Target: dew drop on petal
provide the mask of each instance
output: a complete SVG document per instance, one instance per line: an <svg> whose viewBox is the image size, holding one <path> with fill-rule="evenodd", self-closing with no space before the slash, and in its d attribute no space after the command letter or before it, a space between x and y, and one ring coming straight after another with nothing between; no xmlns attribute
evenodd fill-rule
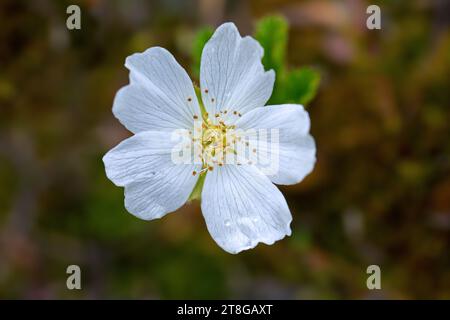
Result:
<svg viewBox="0 0 450 320"><path fill-rule="evenodd" d="M230 220L226 219L228 220L224 220L226 221L224 222L226 227L230 227L231 225L231 224Z"/></svg>

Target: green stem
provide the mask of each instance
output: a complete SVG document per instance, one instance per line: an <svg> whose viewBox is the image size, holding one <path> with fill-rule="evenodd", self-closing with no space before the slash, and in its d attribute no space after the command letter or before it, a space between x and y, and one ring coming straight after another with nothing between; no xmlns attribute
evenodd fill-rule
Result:
<svg viewBox="0 0 450 320"><path fill-rule="evenodd" d="M207 172L203 172L205 173L200 174L200 176L190 195L188 199L188 201L196 200L200 200L203 187Z"/></svg>
<svg viewBox="0 0 450 320"><path fill-rule="evenodd" d="M206 122L208 118L208 114L207 113L204 105L202 100L201 91L200 87L194 84L194 87L197 98L200 108L203 120Z"/></svg>
<svg viewBox="0 0 450 320"><path fill-rule="evenodd" d="M203 187L207 172L208 171L201 173L198 180L191 193L188 199L188 201L196 200L200 200ZM194 87L198 102L200 107L202 118L205 124L209 118L202 100L201 93L201 89L195 84L194 83Z"/></svg>

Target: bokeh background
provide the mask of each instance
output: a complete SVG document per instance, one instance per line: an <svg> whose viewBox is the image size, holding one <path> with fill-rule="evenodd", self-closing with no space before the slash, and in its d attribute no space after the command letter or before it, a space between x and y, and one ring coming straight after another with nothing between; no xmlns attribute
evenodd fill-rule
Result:
<svg viewBox="0 0 450 320"><path fill-rule="evenodd" d="M450 124L449 99L450 59L449 2L444 0L380 1L347 0L341 1L210 0L124 1L90 0L83 1L1 0L0 10L0 297L49 299L150 298L282 298L290 299L450 298ZM105 152L131 134L112 116L111 109L115 92L128 82L128 73L122 64L129 54L157 45L168 48L195 79L193 48L199 30L207 26L215 27L225 21L235 21L242 34L253 34L257 20L275 14L285 18L289 26L285 67L291 69L308 66L320 74L320 84L315 98L307 105L318 150L316 168L301 184L281 188L293 213L293 235L271 246L262 245L238 255L230 255L220 249L209 236L197 202L192 203L160 220L145 222L127 213L123 205L123 190L113 185L106 177L101 159ZM82 11L82 30L69 31L66 27L66 9L69 4L79 4ZM69 291L66 287L66 267L73 263L82 268L82 290ZM379 4L382 11L382 30L368 30L365 25L368 4ZM372 264L380 265L382 275L382 290L368 290L366 268Z"/></svg>

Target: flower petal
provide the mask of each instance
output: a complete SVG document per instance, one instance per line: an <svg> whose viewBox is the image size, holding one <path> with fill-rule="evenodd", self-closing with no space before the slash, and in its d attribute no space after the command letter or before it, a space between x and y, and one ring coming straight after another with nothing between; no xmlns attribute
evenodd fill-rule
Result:
<svg viewBox="0 0 450 320"><path fill-rule="evenodd" d="M273 70L265 72L261 60L263 53L263 49L256 40L250 37L241 37L234 23L225 23L218 28L203 49L201 60L200 80L202 92L202 97L206 110L211 114L219 114L227 110L227 114L222 114L222 118L228 124L237 120L239 113L243 114L257 107L263 107L271 95L275 77Z"/></svg>
<svg viewBox="0 0 450 320"><path fill-rule="evenodd" d="M310 120L308 114L301 105L286 104L282 105L267 106L255 109L246 114L236 122L236 127L245 130L256 130L257 135L250 135L246 137L251 147L256 149L258 158L256 162L258 168L268 176L273 183L285 185L294 184L299 182L313 170L316 159L316 149L314 140L309 133L310 125ZM265 131L269 134L265 136L260 133Z"/></svg>
<svg viewBox="0 0 450 320"><path fill-rule="evenodd" d="M113 106L113 113L127 129L135 133L150 130L169 130L181 128L193 128L193 115L200 116L200 110L192 83L187 73L167 50L159 47L153 47L142 53L137 53L127 57L125 65L130 71L130 80L131 84L118 91Z"/></svg>
<svg viewBox="0 0 450 320"><path fill-rule="evenodd" d="M290 224L292 218L286 202L283 196L276 186L255 167L246 165L240 166L226 165L216 168L207 174L203 189L201 207L209 232L218 245L228 252L235 253L255 247L260 242L271 244L287 235L291 235Z"/></svg>
<svg viewBox="0 0 450 320"><path fill-rule="evenodd" d="M139 133L125 140L106 154L103 158L107 175L117 186L125 186L125 205L129 212L140 218L148 220L158 218L181 207L187 200L198 179L198 175L192 175L193 171L200 171L200 165L176 163L172 159L173 154L181 150L182 146L179 140L171 139L171 135L166 132L156 132L149 131Z"/></svg>
<svg viewBox="0 0 450 320"><path fill-rule="evenodd" d="M146 220L156 219L176 210L185 204L194 187L199 176L192 176L193 166L179 165L172 168L159 171L155 175L148 178L133 182L125 186L125 206L129 212L139 218Z"/></svg>

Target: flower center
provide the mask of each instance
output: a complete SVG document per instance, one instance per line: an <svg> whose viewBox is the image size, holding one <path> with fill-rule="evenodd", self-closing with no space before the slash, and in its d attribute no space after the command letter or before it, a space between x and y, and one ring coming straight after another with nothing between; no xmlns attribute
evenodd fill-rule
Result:
<svg viewBox="0 0 450 320"><path fill-rule="evenodd" d="M240 154L243 143L241 133L236 130L236 125L226 125L224 119L227 114L237 118L242 116L239 112L228 110L219 111L210 118L204 107L200 94L200 89L195 87L196 93L198 98L201 111L201 117L194 115L194 132L191 139L194 144L194 157L197 162L202 164L202 168L199 172L193 171L193 175L205 173L213 170L215 166L222 166L226 163L228 164L232 163L241 165L238 159L238 150ZM211 97L211 102L214 103L215 99ZM209 91L205 89L207 95ZM248 142L244 143L248 146Z"/></svg>
<svg viewBox="0 0 450 320"><path fill-rule="evenodd" d="M202 168L200 172L193 172L194 175L208 171L212 171L215 166L222 166L226 163L236 163L240 166L240 163L236 161L238 153L238 145L242 139L239 134L234 125L226 125L219 115L215 115L215 123L209 118L207 112L203 118L203 122L197 121L195 122L194 135L192 139L194 146L197 161L201 162Z"/></svg>
<svg viewBox="0 0 450 320"><path fill-rule="evenodd" d="M227 154L231 153L235 150L232 147L235 137L234 130L234 126L227 126L223 121L219 121L218 124L213 124L210 119L206 119L202 126L203 130L202 131L201 143L202 149L202 159L203 167L213 171L214 166L217 165L222 166L226 160Z"/></svg>

